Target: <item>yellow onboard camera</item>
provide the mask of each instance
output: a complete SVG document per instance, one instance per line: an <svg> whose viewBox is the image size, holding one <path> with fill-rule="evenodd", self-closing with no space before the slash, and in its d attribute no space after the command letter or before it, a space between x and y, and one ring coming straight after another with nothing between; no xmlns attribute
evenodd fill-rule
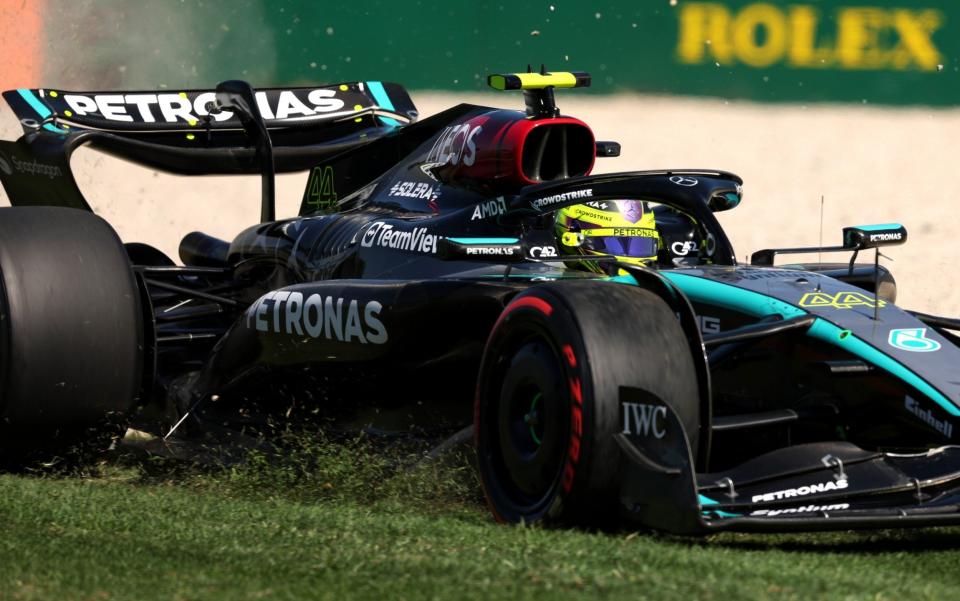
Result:
<svg viewBox="0 0 960 601"><path fill-rule="evenodd" d="M525 73L503 74L489 74L487 81L489 86L498 90L523 90L528 118L535 119L550 118L559 116L559 111L556 106L553 92L554 88L573 88L590 86L591 76L585 72L559 72L549 73L541 66L540 72L536 73L529 70Z"/></svg>
<svg viewBox="0 0 960 601"><path fill-rule="evenodd" d="M564 72L542 73L529 72L525 73L503 74L492 74L488 76L488 86L498 90L524 90L543 89L548 87L563 88L590 87L591 81L591 75L585 72Z"/></svg>

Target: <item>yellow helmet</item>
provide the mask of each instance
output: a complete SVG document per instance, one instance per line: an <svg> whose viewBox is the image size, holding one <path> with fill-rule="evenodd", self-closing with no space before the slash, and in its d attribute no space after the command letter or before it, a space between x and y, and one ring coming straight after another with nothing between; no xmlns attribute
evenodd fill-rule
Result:
<svg viewBox="0 0 960 601"><path fill-rule="evenodd" d="M570 254L613 256L626 263L645 265L656 261L661 242L654 214L645 201L636 200L604 200L566 207L556 212L556 231L560 249Z"/></svg>

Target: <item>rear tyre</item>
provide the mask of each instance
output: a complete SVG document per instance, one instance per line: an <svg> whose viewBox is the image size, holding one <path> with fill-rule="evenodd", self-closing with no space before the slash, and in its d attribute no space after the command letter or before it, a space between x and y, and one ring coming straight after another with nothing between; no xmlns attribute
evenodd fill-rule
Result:
<svg viewBox="0 0 960 601"><path fill-rule="evenodd" d="M662 300L651 292L618 284L593 281L560 283L532 288L517 296L504 310L488 340L479 376L475 409L475 433L481 477L488 504L498 521L531 523L543 520L582 525L606 525L617 519L620 450L613 436L623 430L622 398L640 395L667 401L678 414L693 445L700 425L697 380L692 355L676 316Z"/></svg>
<svg viewBox="0 0 960 601"><path fill-rule="evenodd" d="M78 445L98 448L123 431L124 417L135 403L141 380L143 353L143 327L138 288L123 245L109 224L92 213L57 207L0 208L0 462L9 466L37 459L47 459Z"/></svg>

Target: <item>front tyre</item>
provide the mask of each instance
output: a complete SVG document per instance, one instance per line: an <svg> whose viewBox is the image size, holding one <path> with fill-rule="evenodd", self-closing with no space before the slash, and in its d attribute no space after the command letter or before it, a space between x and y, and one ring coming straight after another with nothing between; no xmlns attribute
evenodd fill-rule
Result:
<svg viewBox="0 0 960 601"><path fill-rule="evenodd" d="M613 436L623 430L622 398L651 397L671 403L694 441L699 427L699 400L693 358L676 316L658 296L644 290L610 282L567 282L534 287L517 296L504 310L489 337L480 370L475 408L475 433L481 478L489 506L498 521L530 523L545 520L586 525L601 525L612 522L619 514L618 503L620 450Z"/></svg>

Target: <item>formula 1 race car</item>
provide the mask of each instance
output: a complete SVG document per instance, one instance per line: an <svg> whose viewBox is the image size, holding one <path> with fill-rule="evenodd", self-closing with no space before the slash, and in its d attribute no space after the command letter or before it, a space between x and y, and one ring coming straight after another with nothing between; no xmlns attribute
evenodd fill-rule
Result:
<svg viewBox="0 0 960 601"><path fill-rule="evenodd" d="M960 449L950 443L960 415L960 322L896 308L896 280L875 260L881 246L906 242L907 232L899 223L845 228L840 247L760 250L743 266L713 213L736 208L742 197L742 179L725 171L684 169L589 175L597 158L619 155L618 143L597 141L588 125L557 110L554 90L589 85L589 74L541 72L489 76L492 88L524 91L525 112L462 104L419 122L408 94L398 85L368 80L313 88L254 90L245 82L227 81L210 91L110 93L23 89L3 93L26 130L18 142L0 142L0 178L14 207L0 209L0 445L8 460L109 434L130 423L158 435L209 428L249 429L276 413L318 412L385 432L411 427L450 432L472 425L484 490L495 518L508 522L601 523L614 518L674 533L703 534L724 530L777 531L960 524ZM261 221L227 242L194 231L179 243L180 265L147 244L121 242L110 226L92 213L70 173L69 156L81 144L176 174L262 174ZM276 220L274 213L274 172L309 171L298 217ZM776 255L821 250L852 252L850 262L773 265ZM577 211L647 224L643 240L622 224L577 230ZM856 263L858 253L873 251L873 263Z"/></svg>

